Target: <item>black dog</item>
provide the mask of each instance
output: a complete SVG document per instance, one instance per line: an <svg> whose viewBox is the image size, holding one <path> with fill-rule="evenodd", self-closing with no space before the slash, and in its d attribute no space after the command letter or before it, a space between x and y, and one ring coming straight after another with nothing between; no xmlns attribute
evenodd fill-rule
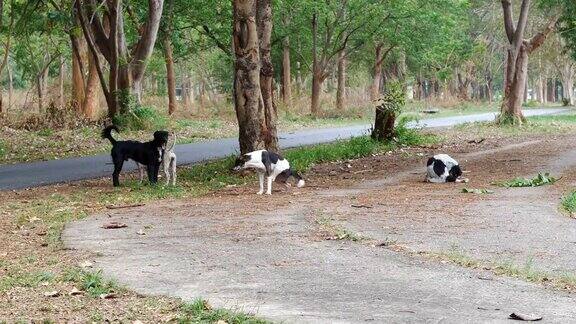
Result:
<svg viewBox="0 0 576 324"><path fill-rule="evenodd" d="M112 125L105 128L102 132L101 136L111 142L113 146L111 151L111 155L114 166L113 181L113 186L119 186L119 176L124 162L130 159L147 167L148 178L151 183L156 183L158 179L158 173L160 164L162 160L162 152L167 143L169 134L165 131L156 131L154 134L154 140L144 143L137 141L118 141L113 138L111 134L112 130L119 132L118 128Z"/></svg>

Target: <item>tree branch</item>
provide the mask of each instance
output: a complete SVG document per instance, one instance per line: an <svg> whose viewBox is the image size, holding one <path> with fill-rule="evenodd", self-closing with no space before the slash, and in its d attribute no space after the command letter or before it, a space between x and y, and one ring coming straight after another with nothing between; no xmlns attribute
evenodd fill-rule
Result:
<svg viewBox="0 0 576 324"><path fill-rule="evenodd" d="M515 29L513 23L513 18L511 0L501 0L504 16L504 24L506 32L507 37L510 44L512 44L512 43L514 39Z"/></svg>

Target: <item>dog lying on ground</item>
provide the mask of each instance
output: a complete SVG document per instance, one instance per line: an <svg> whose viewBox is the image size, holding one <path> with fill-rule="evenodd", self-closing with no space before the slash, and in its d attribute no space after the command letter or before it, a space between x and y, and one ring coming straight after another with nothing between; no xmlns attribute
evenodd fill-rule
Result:
<svg viewBox="0 0 576 324"><path fill-rule="evenodd" d="M166 146L168 139L168 132L164 131L156 131L154 134L154 140L144 143L137 141L118 141L113 138L111 134L112 130L119 132L118 128L112 125L105 128L102 132L101 136L111 142L112 146L111 155L114 166L113 177L113 186L119 186L119 176L125 161L129 159L146 166L150 183L157 183L159 166L162 160L162 151Z"/></svg>
<svg viewBox="0 0 576 324"><path fill-rule="evenodd" d="M460 167L458 162L448 155L446 154L439 154L433 156L428 159L427 166L427 174L426 181L434 183L455 182L460 182L459 180L462 175L462 171Z"/></svg>
<svg viewBox="0 0 576 324"><path fill-rule="evenodd" d="M175 135L168 137L172 139L172 143L166 144L165 148L161 150L161 166L165 175L166 181L166 185L170 184L175 185L176 181L176 163L177 159L174 151L175 141L176 143ZM142 182L144 178L145 169L145 165L136 162L139 172L140 178L140 182Z"/></svg>
<svg viewBox="0 0 576 324"><path fill-rule="evenodd" d="M299 174L291 169L289 162L278 154L264 150L259 150L245 154L237 158L233 170L235 171L239 171L243 169L255 169L259 178L259 190L256 194L260 195L264 193L264 178L267 177L267 189L266 194L271 196L272 188L272 182L276 181L284 183L289 186L288 180L291 176L297 180L297 187L300 188L304 186L305 182Z"/></svg>

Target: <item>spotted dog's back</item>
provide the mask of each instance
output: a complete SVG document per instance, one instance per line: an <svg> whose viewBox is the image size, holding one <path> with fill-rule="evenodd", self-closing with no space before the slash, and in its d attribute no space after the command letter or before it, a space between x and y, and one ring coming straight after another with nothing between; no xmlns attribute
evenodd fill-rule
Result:
<svg viewBox="0 0 576 324"><path fill-rule="evenodd" d="M458 162L447 154L438 154L428 159L427 164L427 181L435 183L451 182L455 182L462 174L462 172Z"/></svg>

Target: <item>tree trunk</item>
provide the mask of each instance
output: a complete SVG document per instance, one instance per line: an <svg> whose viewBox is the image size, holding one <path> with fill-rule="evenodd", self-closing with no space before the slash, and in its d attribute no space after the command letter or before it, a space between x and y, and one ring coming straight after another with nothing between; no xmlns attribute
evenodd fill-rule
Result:
<svg viewBox="0 0 576 324"><path fill-rule="evenodd" d="M566 99L570 105L574 105L574 80L575 72L574 63L568 61L563 64L561 72L563 89L563 99Z"/></svg>
<svg viewBox="0 0 576 324"><path fill-rule="evenodd" d="M165 35L163 42L165 60L166 68L166 76L168 95L168 114L171 115L175 112L176 108L176 88L175 81L174 66L172 46L169 36Z"/></svg>
<svg viewBox="0 0 576 324"><path fill-rule="evenodd" d="M97 67L96 63L91 54L88 54L88 72L86 86L84 93L85 94L84 99L81 103L82 111L85 117L91 120L95 120L97 117L96 112L99 105L100 92L100 88L98 86L99 80L98 74Z"/></svg>
<svg viewBox="0 0 576 324"><path fill-rule="evenodd" d="M64 59L61 55L60 59L59 74L59 104L61 108L65 107L64 85L65 64Z"/></svg>
<svg viewBox="0 0 576 324"><path fill-rule="evenodd" d="M13 78L13 72L11 64L8 64L7 68L8 76L8 99L7 108L10 109L11 109L13 102L14 95Z"/></svg>
<svg viewBox="0 0 576 324"><path fill-rule="evenodd" d="M273 100L273 78L274 74L271 56L272 17L272 9L271 0L257 0L257 20L258 30L260 61L260 87L262 98L262 103L264 111L264 124L262 128L263 132L261 135L264 140L266 149L275 152L279 152L277 132L277 114L276 107Z"/></svg>
<svg viewBox="0 0 576 324"><path fill-rule="evenodd" d="M85 88L85 84L83 72L83 68L86 68L85 65L87 55L87 51L86 44L83 37L79 36L71 35L72 41L72 93L71 104L79 111L83 111L82 104L84 100L85 94L84 92Z"/></svg>
<svg viewBox="0 0 576 324"><path fill-rule="evenodd" d="M43 77L42 79L43 73L41 73L37 75L36 85L37 89L38 103L38 111L39 113L43 113L44 102L43 82Z"/></svg>
<svg viewBox="0 0 576 324"><path fill-rule="evenodd" d="M312 86L311 109L311 114L316 117L320 115L320 96L322 89L323 81L324 81L322 77L321 72L317 71L314 71L312 81Z"/></svg>
<svg viewBox="0 0 576 324"><path fill-rule="evenodd" d="M239 126L239 141L241 154L265 148L265 144L262 137L262 130L261 128L264 123L264 117L259 108L259 103L261 98L260 83L260 59L258 34L256 20L256 4L255 0L233 0L233 11L234 15L233 28L233 43L235 55L234 86L234 103Z"/></svg>
<svg viewBox="0 0 576 324"><path fill-rule="evenodd" d="M376 109L375 121L373 130L371 136L374 140L381 141L385 141L390 140L394 137L395 131L395 121L396 117L394 113L388 111L384 111L380 109Z"/></svg>
<svg viewBox="0 0 576 324"><path fill-rule="evenodd" d="M193 88L191 82L191 78L189 74L186 74L182 83L182 96L183 106L185 110L191 109L192 108Z"/></svg>
<svg viewBox="0 0 576 324"><path fill-rule="evenodd" d="M373 102L378 99L380 88L380 82L382 78L382 71L383 55L382 50L383 44L378 44L376 48L375 62L373 68L373 77L370 94L370 98Z"/></svg>
<svg viewBox="0 0 576 324"><path fill-rule="evenodd" d="M345 52L344 50L340 52L338 60L337 81L337 92L336 105L336 109L340 112L344 111L346 107L346 61Z"/></svg>
<svg viewBox="0 0 576 324"><path fill-rule="evenodd" d="M515 27L512 16L512 5L511 0L501 0L504 15L504 25L509 45L507 52L506 67L504 81L504 96L501 108L501 113L497 120L502 123L522 124L525 120L521 108L522 103L524 96L527 77L528 58L531 53L543 44L547 37L554 29L559 17L557 16L551 18L543 30L539 32L529 40L524 40L524 32L526 28L528 17L528 13L530 6L530 0L522 0L518 21Z"/></svg>
<svg viewBox="0 0 576 324"><path fill-rule="evenodd" d="M290 37L286 36L283 41L283 49L282 72L282 97L284 103L287 107L291 105L292 94L291 83L291 68L290 53L289 38Z"/></svg>

